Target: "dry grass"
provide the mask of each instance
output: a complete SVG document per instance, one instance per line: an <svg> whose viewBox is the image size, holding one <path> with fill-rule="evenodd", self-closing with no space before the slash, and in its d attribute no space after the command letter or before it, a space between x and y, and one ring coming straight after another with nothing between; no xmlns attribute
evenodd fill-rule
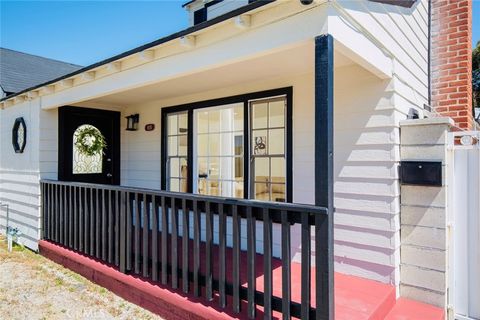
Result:
<svg viewBox="0 0 480 320"><path fill-rule="evenodd" d="M79 275L25 248L15 246L12 253L8 253L4 237L0 237L0 319L87 319L160 319L159 317L117 296L103 287L98 286Z"/></svg>

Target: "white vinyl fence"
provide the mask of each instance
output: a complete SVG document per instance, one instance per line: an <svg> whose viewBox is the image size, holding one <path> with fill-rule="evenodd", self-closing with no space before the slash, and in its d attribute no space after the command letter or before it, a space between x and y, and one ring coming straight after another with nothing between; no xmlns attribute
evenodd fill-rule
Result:
<svg viewBox="0 0 480 320"><path fill-rule="evenodd" d="M480 132L450 132L450 146L453 153L453 184L449 190L452 208L453 222L453 271L452 288L453 300L449 301L453 304L456 319L480 319Z"/></svg>

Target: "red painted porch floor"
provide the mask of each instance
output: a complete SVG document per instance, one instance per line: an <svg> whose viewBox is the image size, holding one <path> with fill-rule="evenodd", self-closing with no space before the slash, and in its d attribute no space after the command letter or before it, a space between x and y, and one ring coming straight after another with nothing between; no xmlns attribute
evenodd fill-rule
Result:
<svg viewBox="0 0 480 320"><path fill-rule="evenodd" d="M169 286L163 287L137 275L127 275L120 272L114 267L79 253L47 241L40 241L39 245L40 253L50 259L82 275L88 279L114 292L120 296L149 310L167 319L229 319L233 318L246 319L246 303L242 303L242 314L234 314L229 305L224 309L218 308L218 301L207 302L203 297L198 298L184 293L180 290L172 290ZM444 313L443 309L422 303L401 298L395 302L395 290L393 286L357 277L335 273L335 319L341 320L360 319L417 320L435 320L444 319ZM300 265L292 262L292 300L300 302ZM281 265L279 261L273 262L273 271L274 295L281 297ZM257 278L257 290L262 290L263 278L260 274ZM257 307L257 318L263 318L262 307ZM314 290L312 290L312 302L315 301ZM274 313L275 318L281 317L279 313ZM312 284L316 283L312 277Z"/></svg>

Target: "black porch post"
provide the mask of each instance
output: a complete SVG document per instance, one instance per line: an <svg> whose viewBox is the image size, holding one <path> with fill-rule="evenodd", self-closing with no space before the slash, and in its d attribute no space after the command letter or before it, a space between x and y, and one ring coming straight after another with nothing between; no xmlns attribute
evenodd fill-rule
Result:
<svg viewBox="0 0 480 320"><path fill-rule="evenodd" d="M334 133L333 126L334 119L333 110L334 105L333 96L334 65L333 40L332 36L327 34L315 38L315 205L327 208L328 214L327 218L317 215L315 223L316 253L315 257L316 267L316 319L334 319L334 302L333 233L334 228L333 221L334 208L333 204L334 196L333 155L334 141L333 137Z"/></svg>

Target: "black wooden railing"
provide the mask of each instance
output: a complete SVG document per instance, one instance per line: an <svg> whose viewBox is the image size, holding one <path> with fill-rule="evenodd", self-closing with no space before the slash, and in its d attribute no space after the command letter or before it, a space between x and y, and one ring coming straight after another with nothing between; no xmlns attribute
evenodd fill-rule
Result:
<svg viewBox="0 0 480 320"><path fill-rule="evenodd" d="M131 272L176 289L212 300L217 296L221 307L226 308L228 295L235 313L240 312L242 301L246 301L247 313L250 318L256 317L256 305L262 305L265 318L271 318L273 310L280 312L285 320L291 317L328 319L328 292L334 288L328 288L328 273L333 271L322 268L311 268L311 229L315 231L316 264L329 265L317 255L327 253L326 240L327 209L313 206L230 199L134 188L41 180L43 238L117 266L121 272L127 273ZM290 244L291 238L291 225L301 224L301 301L292 301ZM281 224L281 267L282 273L281 296L273 293L272 261L277 260L272 258L272 223ZM263 255L257 254L256 240L259 236L256 231L256 221L263 221ZM314 269L316 280L316 309L311 305L311 273ZM246 252L241 250L241 221L246 222ZM232 240L231 249L227 247L227 217L232 222L231 233ZM259 274L264 276L263 290L256 290L256 279ZM241 284L241 273L247 268L246 282ZM213 239L218 235L218 247ZM227 259L231 270L227 270ZM263 263L262 270L257 270Z"/></svg>

